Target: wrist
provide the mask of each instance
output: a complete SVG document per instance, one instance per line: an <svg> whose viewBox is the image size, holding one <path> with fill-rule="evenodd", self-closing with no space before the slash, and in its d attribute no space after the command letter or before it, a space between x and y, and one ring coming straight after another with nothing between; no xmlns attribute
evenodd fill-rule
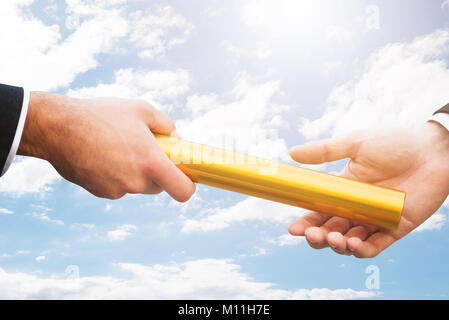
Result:
<svg viewBox="0 0 449 320"><path fill-rule="evenodd" d="M61 96L42 92L31 92L27 115L20 143L16 154L40 158L46 160L50 160L51 156L51 147L54 143L58 135L57 133L59 129L63 124L63 118L64 100L68 99Z"/></svg>

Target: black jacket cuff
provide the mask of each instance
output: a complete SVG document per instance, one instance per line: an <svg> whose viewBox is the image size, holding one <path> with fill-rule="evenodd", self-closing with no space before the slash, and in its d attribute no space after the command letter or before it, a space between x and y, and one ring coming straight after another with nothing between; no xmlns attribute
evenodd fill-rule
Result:
<svg viewBox="0 0 449 320"><path fill-rule="evenodd" d="M13 142L17 128L21 112L24 96L24 92L23 88L0 84L0 172L2 172Z"/></svg>

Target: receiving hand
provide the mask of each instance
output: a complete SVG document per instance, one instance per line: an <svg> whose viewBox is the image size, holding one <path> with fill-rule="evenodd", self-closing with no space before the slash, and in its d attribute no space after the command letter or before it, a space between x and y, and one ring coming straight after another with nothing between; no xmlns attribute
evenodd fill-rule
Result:
<svg viewBox="0 0 449 320"><path fill-rule="evenodd" d="M443 203L449 193L449 132L437 122L429 121L416 129L391 129L354 132L341 138L322 140L291 148L290 154L295 161L307 164L318 164L346 158L350 159L341 173L341 176L357 180L368 182L401 190L406 192L406 198L401 220L398 230L389 230L347 219L316 212L309 212L289 225L289 232L294 236L305 236L311 248L320 249L330 246L337 254L352 255L361 258L369 258L377 255L393 243L408 234L432 215Z"/></svg>

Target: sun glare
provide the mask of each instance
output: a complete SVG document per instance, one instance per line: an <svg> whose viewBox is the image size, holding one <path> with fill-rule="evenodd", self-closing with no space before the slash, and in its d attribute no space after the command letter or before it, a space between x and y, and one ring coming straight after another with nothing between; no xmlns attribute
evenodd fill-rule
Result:
<svg viewBox="0 0 449 320"><path fill-rule="evenodd" d="M326 11L323 1L287 0L253 0L246 4L243 9L243 19L247 26L261 28L275 32L293 32L298 33L298 31L313 32L320 30L325 26L326 16Z"/></svg>

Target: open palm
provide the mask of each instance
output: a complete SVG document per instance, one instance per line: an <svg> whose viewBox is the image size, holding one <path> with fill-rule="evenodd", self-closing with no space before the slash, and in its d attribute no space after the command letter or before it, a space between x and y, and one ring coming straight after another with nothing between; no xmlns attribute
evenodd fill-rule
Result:
<svg viewBox="0 0 449 320"><path fill-rule="evenodd" d="M341 138L321 140L292 148L290 154L295 161L308 164L317 164L346 158L350 159L340 176L398 189L406 192L406 199L400 224L398 230L390 230L343 218L316 212L309 212L289 225L289 231L292 235L305 236L311 247L321 249L329 246L337 253L364 258L374 257L393 243L408 234L426 220L441 206L448 194L449 188L449 132L436 122L430 121L415 129L403 129L399 128L354 132Z"/></svg>

